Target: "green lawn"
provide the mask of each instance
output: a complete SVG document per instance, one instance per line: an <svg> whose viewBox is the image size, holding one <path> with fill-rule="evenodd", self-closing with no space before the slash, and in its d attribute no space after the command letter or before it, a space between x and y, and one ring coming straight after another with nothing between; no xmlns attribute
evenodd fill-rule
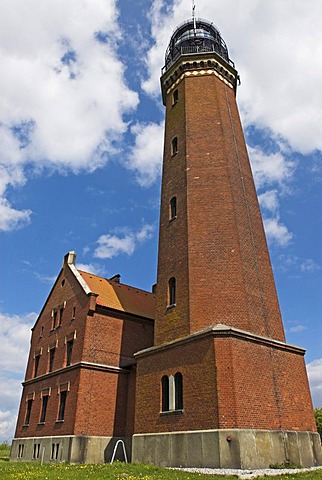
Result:
<svg viewBox="0 0 322 480"><path fill-rule="evenodd" d="M237 476L203 475L143 465L127 464L116 462L112 464L80 465L58 464L46 464L42 465L37 462L32 463L14 462L8 462L9 450L0 447L0 480L83 480L87 479L92 480L104 480L108 479L119 480L148 480L152 479L165 480L197 480L236 480ZM258 480L322 480L322 469L314 472L305 472L297 474L288 474L281 476L272 476L258 477Z"/></svg>

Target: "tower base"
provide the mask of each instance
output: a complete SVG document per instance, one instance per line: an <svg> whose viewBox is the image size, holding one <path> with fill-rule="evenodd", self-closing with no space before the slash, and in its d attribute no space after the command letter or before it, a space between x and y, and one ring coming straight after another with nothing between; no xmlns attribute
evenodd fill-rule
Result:
<svg viewBox="0 0 322 480"><path fill-rule="evenodd" d="M161 466L182 467L229 468L248 469L257 469L280 465L293 465L301 467L308 467L322 465L322 452L320 436L316 432L298 431L277 431L246 429L230 429L228 430L212 430L177 432L149 434L137 434L133 436L132 451L132 462L153 464Z"/></svg>

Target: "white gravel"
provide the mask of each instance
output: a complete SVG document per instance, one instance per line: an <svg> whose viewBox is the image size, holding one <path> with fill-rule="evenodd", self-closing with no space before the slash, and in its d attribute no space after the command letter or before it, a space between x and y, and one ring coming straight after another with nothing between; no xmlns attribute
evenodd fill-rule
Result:
<svg viewBox="0 0 322 480"><path fill-rule="evenodd" d="M311 471L321 469L321 467L310 467L312 468L290 469L260 469L252 470L230 469L222 469L200 468L179 468L182 470L194 473L210 474L215 475L234 475L241 479L249 479L256 478L261 476L270 475L274 476L281 475ZM321 477L322 475L322 469L321 471Z"/></svg>

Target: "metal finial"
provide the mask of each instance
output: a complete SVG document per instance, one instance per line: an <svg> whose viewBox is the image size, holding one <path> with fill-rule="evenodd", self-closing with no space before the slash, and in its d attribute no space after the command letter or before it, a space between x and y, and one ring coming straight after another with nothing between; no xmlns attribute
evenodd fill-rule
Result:
<svg viewBox="0 0 322 480"><path fill-rule="evenodd" d="M195 4L195 0L192 0L192 17L193 21L194 35L196 35L196 24L195 9L196 5Z"/></svg>

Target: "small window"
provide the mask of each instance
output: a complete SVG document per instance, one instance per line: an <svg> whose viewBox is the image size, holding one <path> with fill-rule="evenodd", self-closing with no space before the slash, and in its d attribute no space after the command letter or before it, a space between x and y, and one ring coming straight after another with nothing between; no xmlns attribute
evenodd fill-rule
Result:
<svg viewBox="0 0 322 480"><path fill-rule="evenodd" d="M169 380L168 376L163 376L161 381L162 393L162 411L169 411Z"/></svg>
<svg viewBox="0 0 322 480"><path fill-rule="evenodd" d="M24 425L29 425L30 421L30 420L32 405L33 400L32 399L28 399L27 401L26 412Z"/></svg>
<svg viewBox="0 0 322 480"><path fill-rule="evenodd" d="M22 458L24 453L24 444L19 444L18 447L18 453L17 458Z"/></svg>
<svg viewBox="0 0 322 480"><path fill-rule="evenodd" d="M73 340L68 340L66 344L66 366L72 365L71 364L72 358L73 344Z"/></svg>
<svg viewBox="0 0 322 480"><path fill-rule="evenodd" d="M178 137L174 137L171 143L171 155L173 156L177 154L178 152Z"/></svg>
<svg viewBox="0 0 322 480"><path fill-rule="evenodd" d="M67 392L66 390L60 392L60 400L58 416L58 421L63 421L64 419L66 403L67 396Z"/></svg>
<svg viewBox="0 0 322 480"><path fill-rule="evenodd" d="M38 459L40 454L40 443L36 443L35 445L34 443L33 450L33 459Z"/></svg>
<svg viewBox="0 0 322 480"><path fill-rule="evenodd" d="M60 308L59 313L59 322L58 326L61 326L62 325L63 317L64 308Z"/></svg>
<svg viewBox="0 0 322 480"><path fill-rule="evenodd" d="M177 88L176 91L175 89L172 95L172 104L173 106L177 104L178 102L179 97Z"/></svg>
<svg viewBox="0 0 322 480"><path fill-rule="evenodd" d="M176 218L177 216L177 198L175 197L173 197L170 201L170 220L172 220Z"/></svg>
<svg viewBox="0 0 322 480"><path fill-rule="evenodd" d="M40 354L36 354L38 355L35 355L34 360L34 377L37 377L39 368L40 356Z"/></svg>
<svg viewBox="0 0 322 480"><path fill-rule="evenodd" d="M54 347L49 350L49 367L48 369L49 373L53 371L54 363L56 348Z"/></svg>
<svg viewBox="0 0 322 480"><path fill-rule="evenodd" d="M176 304L176 279L173 277L172 276L169 280L168 285L168 305L171 306Z"/></svg>
<svg viewBox="0 0 322 480"><path fill-rule="evenodd" d="M45 423L48 401L49 396L47 395L46 395L42 397L42 407L40 419L40 423Z"/></svg>
<svg viewBox="0 0 322 480"><path fill-rule="evenodd" d="M58 313L57 310L53 310L52 313L52 330L54 330L57 326L57 317Z"/></svg>
<svg viewBox="0 0 322 480"><path fill-rule="evenodd" d="M51 458L52 460L56 460L58 459L59 449L59 443L53 443L52 446L51 454Z"/></svg>
<svg viewBox="0 0 322 480"><path fill-rule="evenodd" d="M76 316L76 308L74 305L72 313L72 320L74 320Z"/></svg>

